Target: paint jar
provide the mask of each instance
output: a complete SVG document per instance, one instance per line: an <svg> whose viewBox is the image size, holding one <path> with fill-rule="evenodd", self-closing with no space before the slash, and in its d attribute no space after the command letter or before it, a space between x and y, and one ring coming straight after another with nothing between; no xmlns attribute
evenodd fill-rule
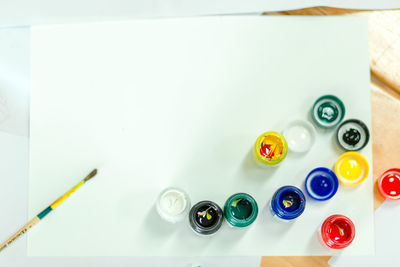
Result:
<svg viewBox="0 0 400 267"><path fill-rule="evenodd" d="M293 220L300 216L303 212L305 208L306 200L304 195L302 191L298 188L294 186L283 186L276 191L273 196L270 202L270 210L273 216L280 221L288 222Z"/></svg>
<svg viewBox="0 0 400 267"><path fill-rule="evenodd" d="M354 239L355 235L355 227L352 221L348 217L341 215L332 215L325 220L322 225L319 232L319 238L321 243L327 247L333 249L341 249L345 248L351 244Z"/></svg>
<svg viewBox="0 0 400 267"><path fill-rule="evenodd" d="M385 199L390 200L399 200L400 198L400 169L398 168L391 168L384 172L380 177L377 182L378 190L379 192Z"/></svg>
<svg viewBox="0 0 400 267"><path fill-rule="evenodd" d="M224 218L222 209L215 203L211 201L201 201L192 207L189 213L189 222L190 226L195 233L205 236L209 236L216 233L220 228L222 224Z"/></svg>
<svg viewBox="0 0 400 267"><path fill-rule="evenodd" d="M317 99L314 103L312 110L312 117L315 123L319 126L323 128L331 128L336 126L343 120L345 113L345 107L342 101L337 97L333 95L324 95Z"/></svg>
<svg viewBox="0 0 400 267"><path fill-rule="evenodd" d="M369 140L369 132L368 128L365 123L359 120L355 119L351 119L343 122L339 127L336 134L338 143L341 147L347 151L356 151L360 150L366 146Z"/></svg>
<svg viewBox="0 0 400 267"><path fill-rule="evenodd" d="M368 162L365 157L360 154L356 152L346 152L340 156L336 162L335 167L335 172L340 182L346 185L355 185L359 184L365 180L368 175L369 171L369 166Z"/></svg>
<svg viewBox="0 0 400 267"><path fill-rule="evenodd" d="M312 170L307 176L305 182L305 188L308 195L313 199L319 201L325 201L331 199L336 193L338 189L339 182L337 177L335 173L331 170L327 168L321 167Z"/></svg>
<svg viewBox="0 0 400 267"><path fill-rule="evenodd" d="M256 141L254 146L253 157L256 163L261 167L272 166L276 165L283 161L287 155L288 147L286 140L283 135L277 132L270 131L264 133L258 137Z"/></svg>
<svg viewBox="0 0 400 267"><path fill-rule="evenodd" d="M283 133L287 141L289 149L294 152L301 153L307 152L311 148L315 141L315 131L314 126L310 123L306 121L300 120L296 120L289 123Z"/></svg>
<svg viewBox="0 0 400 267"><path fill-rule="evenodd" d="M157 211L161 218L171 223L175 223L184 219L187 215L189 211L190 207L190 200L187 194L183 190L176 188L171 187L164 190L160 193L157 200L156 207Z"/></svg>
<svg viewBox="0 0 400 267"><path fill-rule="evenodd" d="M226 220L230 226L243 228L248 226L252 224L256 220L258 213L258 206L254 198L248 194L244 193L237 193L228 198L224 206L224 215Z"/></svg>

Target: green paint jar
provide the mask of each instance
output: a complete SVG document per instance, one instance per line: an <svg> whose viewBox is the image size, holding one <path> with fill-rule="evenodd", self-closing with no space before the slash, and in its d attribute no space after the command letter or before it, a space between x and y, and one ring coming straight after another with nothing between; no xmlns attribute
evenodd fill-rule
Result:
<svg viewBox="0 0 400 267"><path fill-rule="evenodd" d="M312 117L315 123L319 126L323 128L331 128L336 126L343 120L345 113L345 107L342 101L337 97L333 95L324 95L317 99L314 103L312 110Z"/></svg>
<svg viewBox="0 0 400 267"><path fill-rule="evenodd" d="M257 203L253 197L248 194L244 193L237 193L228 198L224 206L224 215L226 220L230 225L234 227L238 227L242 228L250 225L256 220L258 213L258 207Z"/></svg>

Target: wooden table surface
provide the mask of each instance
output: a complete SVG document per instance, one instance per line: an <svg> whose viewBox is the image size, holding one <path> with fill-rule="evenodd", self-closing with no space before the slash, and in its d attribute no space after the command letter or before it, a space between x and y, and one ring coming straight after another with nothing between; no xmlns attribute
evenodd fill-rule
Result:
<svg viewBox="0 0 400 267"><path fill-rule="evenodd" d="M340 9L324 7L314 7L305 9L281 12L263 13L267 15L328 15L363 16L368 17L369 23L369 38L371 82L372 137L373 147L373 178L375 182L384 170L394 167L400 167L400 10L376 11L364 11ZM318 266L328 266L329 256L279 256L277 257L262 257L261 267L265 267L278 266L282 267L303 266L309 267ZM374 194L374 204L375 210L383 202L383 198L379 195L375 185Z"/></svg>

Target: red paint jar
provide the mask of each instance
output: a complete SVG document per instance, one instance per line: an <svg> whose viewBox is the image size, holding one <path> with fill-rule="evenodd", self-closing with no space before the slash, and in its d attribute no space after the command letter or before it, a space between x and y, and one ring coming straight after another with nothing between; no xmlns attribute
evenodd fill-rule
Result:
<svg viewBox="0 0 400 267"><path fill-rule="evenodd" d="M341 249L345 248L351 244L354 239L355 235L355 227L352 221L348 217L341 215L332 215L326 219L323 223L321 227L320 234L321 242L329 248L334 249Z"/></svg>
<svg viewBox="0 0 400 267"><path fill-rule="evenodd" d="M386 199L391 200L399 200L400 198L400 169L398 168L392 168L384 172L378 180L377 183L379 193Z"/></svg>

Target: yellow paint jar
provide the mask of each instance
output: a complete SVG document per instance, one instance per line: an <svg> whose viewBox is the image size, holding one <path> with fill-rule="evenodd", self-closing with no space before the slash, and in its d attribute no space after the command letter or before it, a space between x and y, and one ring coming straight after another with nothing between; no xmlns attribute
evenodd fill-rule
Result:
<svg viewBox="0 0 400 267"><path fill-rule="evenodd" d="M346 185L355 185L359 184L365 180L368 175L369 171L369 166L368 162L364 156L359 153L355 152L346 152L340 156L336 162L335 167L335 172L340 182Z"/></svg>
<svg viewBox="0 0 400 267"><path fill-rule="evenodd" d="M283 161L287 154L288 150L288 146L286 140L283 135L277 132L271 131L264 133L258 137L255 143L254 148L253 155L255 162L259 165L263 167L276 165Z"/></svg>

